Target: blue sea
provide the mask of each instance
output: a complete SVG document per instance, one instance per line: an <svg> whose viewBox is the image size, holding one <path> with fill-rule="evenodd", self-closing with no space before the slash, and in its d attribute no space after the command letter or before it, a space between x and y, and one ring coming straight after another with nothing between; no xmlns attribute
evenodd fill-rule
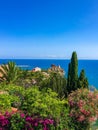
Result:
<svg viewBox="0 0 98 130"><path fill-rule="evenodd" d="M16 62L16 64L20 67L24 69L32 70L35 67L39 67L43 69L47 69L52 65L50 64L54 64L58 66L59 64L64 70L66 75L65 75L66 77L68 69L68 65L70 61L71 60L66 60L50 59L0 59L0 64L5 63L9 62L7 61L12 61ZM79 60L78 62L78 66L79 72L80 74L81 69L85 69L85 72L89 82L89 85L96 87L98 90L98 60Z"/></svg>

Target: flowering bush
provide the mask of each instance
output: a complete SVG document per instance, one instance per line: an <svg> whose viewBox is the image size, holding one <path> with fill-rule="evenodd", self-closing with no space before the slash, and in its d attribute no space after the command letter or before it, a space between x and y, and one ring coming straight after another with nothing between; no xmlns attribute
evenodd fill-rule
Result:
<svg viewBox="0 0 98 130"><path fill-rule="evenodd" d="M9 126L10 123L9 118L10 120L10 115L7 111L4 115L0 115L0 130L7 130Z"/></svg>
<svg viewBox="0 0 98 130"><path fill-rule="evenodd" d="M0 114L2 114L0 117L0 130L24 130L27 128L28 130L32 128L32 130L49 130L53 129L52 130L56 129L63 130L67 129L68 130L73 130L69 128L70 118L69 120L69 115L68 100L62 99L64 100L60 100L58 97L57 93L53 92L50 88L46 91L39 91L38 87L33 86L33 87L25 89L21 87L12 85L6 85L1 87L0 88L1 90L7 92L0 95ZM9 114L3 114L7 111L11 113ZM22 112L24 113L21 113ZM27 113L29 114L26 114Z"/></svg>
<svg viewBox="0 0 98 130"><path fill-rule="evenodd" d="M27 115L23 113L10 113L6 112L5 115L0 115L0 130L50 130L51 128L54 129L54 120L46 118L42 119L44 118L39 117L35 116L37 117Z"/></svg>
<svg viewBox="0 0 98 130"><path fill-rule="evenodd" d="M34 130L37 128L39 130L39 129L44 130L51 130L48 128L54 128L54 124L53 126L54 120L45 118L45 119L35 117L37 118L35 118L31 116L27 116L26 119L26 123L25 127L29 130L31 130L31 128L34 128Z"/></svg>
<svg viewBox="0 0 98 130"><path fill-rule="evenodd" d="M63 129L68 127L69 120L68 113L70 111L66 110L69 109L65 106L67 105L68 107L68 101L66 100L61 100L56 96L58 96L57 93L54 92L50 89L47 90L47 92L41 91L39 91L37 87L32 87L34 88L30 88L26 89L24 99L21 104L20 110L21 109L23 111L28 112L31 116L32 114L37 115L39 115L44 118L53 118L55 122L55 127L59 129L59 130L63 130Z"/></svg>
<svg viewBox="0 0 98 130"><path fill-rule="evenodd" d="M85 130L86 130L87 127L89 127L90 123L97 120L98 114L98 93L97 91L93 92L91 92L87 89L79 89L75 91L70 94L68 98L70 107L70 116L74 122L74 124L76 124L79 128L76 128L76 130L80 129L79 130L83 129L84 130L84 126L85 128Z"/></svg>

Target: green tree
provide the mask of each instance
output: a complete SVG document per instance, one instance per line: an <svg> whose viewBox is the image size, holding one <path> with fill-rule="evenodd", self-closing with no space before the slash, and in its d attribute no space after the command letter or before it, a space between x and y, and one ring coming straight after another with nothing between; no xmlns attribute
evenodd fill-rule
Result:
<svg viewBox="0 0 98 130"><path fill-rule="evenodd" d="M52 73L50 79L50 88L57 93L59 94L57 95L61 98L65 96L66 92L66 79L58 73Z"/></svg>
<svg viewBox="0 0 98 130"><path fill-rule="evenodd" d="M76 52L74 52L72 53L71 62L69 64L68 73L67 84L67 88L69 94L70 92L77 89L78 73L78 63L77 56Z"/></svg>
<svg viewBox="0 0 98 130"><path fill-rule="evenodd" d="M88 88L88 81L85 75L85 72L83 68L80 73L80 75L78 81L78 87L81 88Z"/></svg>
<svg viewBox="0 0 98 130"><path fill-rule="evenodd" d="M67 89L68 93L70 90L71 80L71 76L70 78L71 74L71 64L70 62L68 68L68 72L67 85Z"/></svg>
<svg viewBox="0 0 98 130"><path fill-rule="evenodd" d="M43 88L47 90L49 88L50 88L55 92L59 94L57 95L61 98L65 97L66 95L67 90L66 87L67 82L65 77L61 76L58 72L51 72L50 75L51 76L47 79L42 81L40 86L42 90Z"/></svg>
<svg viewBox="0 0 98 130"><path fill-rule="evenodd" d="M4 81L9 84L9 83L13 83L18 79L19 73L19 69L14 62L8 62L8 64L5 64L1 65L0 72L2 76L0 78L1 81Z"/></svg>

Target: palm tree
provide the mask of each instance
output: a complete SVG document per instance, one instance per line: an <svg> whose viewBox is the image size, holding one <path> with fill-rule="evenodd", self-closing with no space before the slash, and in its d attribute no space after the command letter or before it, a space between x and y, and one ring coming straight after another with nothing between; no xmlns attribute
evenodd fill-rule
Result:
<svg viewBox="0 0 98 130"><path fill-rule="evenodd" d="M19 69L14 62L8 62L8 64L2 64L0 68L1 77L0 78L1 81L4 81L9 84L9 83L13 83L18 79L19 73Z"/></svg>

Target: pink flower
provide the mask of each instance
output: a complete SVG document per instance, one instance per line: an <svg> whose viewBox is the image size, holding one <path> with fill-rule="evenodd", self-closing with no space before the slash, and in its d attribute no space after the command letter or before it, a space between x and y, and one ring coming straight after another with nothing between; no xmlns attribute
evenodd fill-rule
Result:
<svg viewBox="0 0 98 130"><path fill-rule="evenodd" d="M83 100L81 100L77 103L78 107L83 107L84 103L85 104Z"/></svg>
<svg viewBox="0 0 98 130"><path fill-rule="evenodd" d="M38 126L38 125L37 121L34 125L34 126Z"/></svg>
<svg viewBox="0 0 98 130"><path fill-rule="evenodd" d="M97 117L90 117L89 120L91 122L98 120L97 119Z"/></svg>
<svg viewBox="0 0 98 130"><path fill-rule="evenodd" d="M72 108L74 106L74 102L71 100L70 99L69 103Z"/></svg>
<svg viewBox="0 0 98 130"><path fill-rule="evenodd" d="M80 115L78 119L76 119L80 122L83 122L85 119L84 115Z"/></svg>
<svg viewBox="0 0 98 130"><path fill-rule="evenodd" d="M24 115L26 114L22 113L20 114L21 118L24 118L26 116Z"/></svg>
<svg viewBox="0 0 98 130"><path fill-rule="evenodd" d="M97 100L98 98L98 93L96 96Z"/></svg>

